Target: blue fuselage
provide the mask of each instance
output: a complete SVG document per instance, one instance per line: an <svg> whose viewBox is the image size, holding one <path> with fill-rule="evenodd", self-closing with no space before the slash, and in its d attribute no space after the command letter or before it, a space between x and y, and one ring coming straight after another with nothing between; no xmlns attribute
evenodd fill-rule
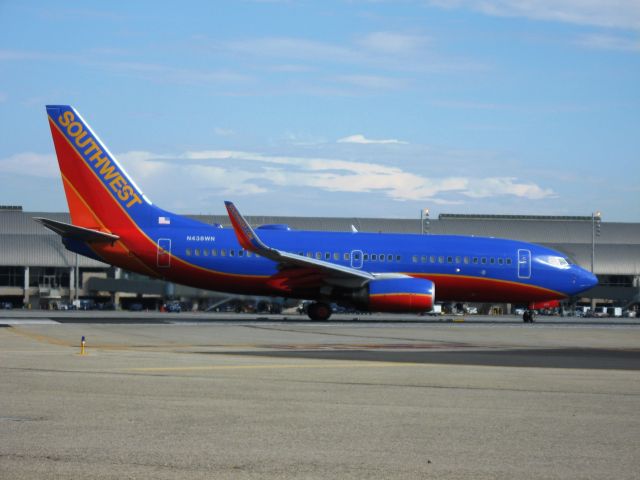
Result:
<svg viewBox="0 0 640 480"><path fill-rule="evenodd" d="M591 273L568 260L564 254L539 245L513 240L467 236L299 231L263 228L256 230L264 242L276 249L377 274L399 273L435 281L438 300L457 301L538 301L573 296L595 285L598 281ZM145 233L159 246L159 252L169 253L187 265L222 274L221 282L208 288L217 290L246 293L265 294L264 290L252 291L251 285L255 285L251 278L269 278L279 273L278 263L245 251L240 245L232 229L215 227L173 214L169 225L160 225L145 229ZM173 270L181 268L169 260L163 265L163 253L159 253L156 267L161 276L171 280L174 276ZM243 281L224 281L224 274L246 279L247 290L242 290ZM177 279L184 282L184 276ZM293 291L290 296L298 296ZM198 281L196 286L203 287Z"/></svg>

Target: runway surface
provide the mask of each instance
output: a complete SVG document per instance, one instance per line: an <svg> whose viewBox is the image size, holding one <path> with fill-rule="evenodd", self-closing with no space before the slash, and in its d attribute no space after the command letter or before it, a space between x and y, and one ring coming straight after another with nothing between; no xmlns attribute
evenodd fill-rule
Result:
<svg viewBox="0 0 640 480"><path fill-rule="evenodd" d="M315 323L271 317L265 319L191 316L169 317L159 314L83 316L72 313L1 312L0 339L0 478L30 479L41 478L430 478L636 478L640 467L637 446L640 442L640 326L632 322L548 322L529 325L503 319L481 318L465 322L382 318ZM86 337L88 355L79 355L80 337Z"/></svg>

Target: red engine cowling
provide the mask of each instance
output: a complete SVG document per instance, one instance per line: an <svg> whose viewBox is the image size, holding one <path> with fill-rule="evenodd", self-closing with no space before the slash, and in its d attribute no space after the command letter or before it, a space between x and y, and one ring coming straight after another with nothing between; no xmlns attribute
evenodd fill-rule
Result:
<svg viewBox="0 0 640 480"><path fill-rule="evenodd" d="M373 279L367 286L367 307L370 311L402 313L403 312L426 312L432 309L435 299L435 286L433 282L425 279L406 278Z"/></svg>
<svg viewBox="0 0 640 480"><path fill-rule="evenodd" d="M528 307L529 309L534 310L551 309L560 307L560 301L558 300L549 300L547 301L531 302Z"/></svg>

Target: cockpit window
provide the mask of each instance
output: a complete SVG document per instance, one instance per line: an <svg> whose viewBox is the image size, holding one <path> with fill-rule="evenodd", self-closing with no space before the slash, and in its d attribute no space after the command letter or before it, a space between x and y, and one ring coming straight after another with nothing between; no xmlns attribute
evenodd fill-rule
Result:
<svg viewBox="0 0 640 480"><path fill-rule="evenodd" d="M548 265L555 268L562 269L569 269L570 265L569 261L565 257L549 255L550 256L540 256L539 261Z"/></svg>

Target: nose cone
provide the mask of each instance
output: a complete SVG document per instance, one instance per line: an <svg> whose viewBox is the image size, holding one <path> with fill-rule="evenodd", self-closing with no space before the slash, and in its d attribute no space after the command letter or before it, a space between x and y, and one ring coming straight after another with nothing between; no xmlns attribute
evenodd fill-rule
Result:
<svg viewBox="0 0 640 480"><path fill-rule="evenodd" d="M594 287L598 284L598 280L596 276L592 273L580 267L574 266L575 283L574 286L574 294L576 294L590 289Z"/></svg>

